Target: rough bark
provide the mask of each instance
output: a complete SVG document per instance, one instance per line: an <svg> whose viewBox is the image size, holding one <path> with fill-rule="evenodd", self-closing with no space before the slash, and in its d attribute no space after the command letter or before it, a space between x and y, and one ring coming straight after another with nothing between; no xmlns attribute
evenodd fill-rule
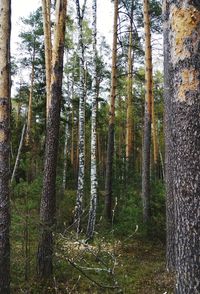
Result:
<svg viewBox="0 0 200 294"><path fill-rule="evenodd" d="M82 210L83 209L82 205L84 193L84 187L85 165L85 95L86 97L85 90L85 82L84 84L85 76L84 55L83 32L83 20L85 5L86 0L83 5L82 14L81 12L79 0L76 0L76 5L78 21L78 31L79 37L78 51L80 63L80 73L79 90L80 94L79 105L79 136L78 140L79 148L79 156L78 163L79 161L78 172L78 182L76 202L74 218L75 228L78 234L80 230Z"/></svg>
<svg viewBox="0 0 200 294"><path fill-rule="evenodd" d="M152 107L152 62L151 39L150 23L149 8L149 0L144 0L143 3L144 17L145 39L145 103L144 126L144 135L143 148L142 171L142 191L143 213L143 219L144 223L148 223L150 219L150 161L151 139L151 129Z"/></svg>
<svg viewBox="0 0 200 294"><path fill-rule="evenodd" d="M91 188L90 205L88 222L87 231L87 236L88 238L92 238L94 233L94 229L96 220L96 216L97 196L97 87L96 83L97 79L97 28L97 1L93 0L92 11L93 9L93 26L92 30L93 38L93 66L92 70L93 70L92 74L93 80L92 89L93 87L92 102L92 107L91 130Z"/></svg>
<svg viewBox="0 0 200 294"><path fill-rule="evenodd" d="M64 43L67 0L57 0L56 7L56 15L55 30L52 60L51 94L51 104L49 112L46 137L44 169L43 188L40 209L40 224L41 226L37 260L38 272L40 278L47 279L51 276L53 268L52 260L53 256L53 239L52 232L55 221L56 199L56 170L57 156L59 132L60 113L62 90L63 63Z"/></svg>
<svg viewBox="0 0 200 294"><path fill-rule="evenodd" d="M52 51L51 32L51 15L50 17L51 11L51 0L42 0L43 20L44 35L45 55L45 60L46 80L46 117L48 120L48 114L50 106L51 98L51 80L52 60Z"/></svg>
<svg viewBox="0 0 200 294"><path fill-rule="evenodd" d="M165 173L166 195L166 255L167 267L168 271L173 271L175 268L175 233L176 229L175 224L175 217L173 187L173 169L172 165L173 161L172 154L174 146L173 145L171 125L172 103L171 98L173 95L173 82L169 73L173 70L168 66L170 65L169 34L169 29L168 25L169 17L169 5L165 0L163 3L164 29L164 91L165 113L165 159Z"/></svg>
<svg viewBox="0 0 200 294"><path fill-rule="evenodd" d="M107 150L106 167L105 189L105 215L108 220L112 220L112 174L113 165L114 143L114 132L115 110L115 106L116 90L117 78L116 74L117 68L117 35L118 31L117 31L118 9L118 0L114 0L114 15L113 36L112 61L111 83L110 104L109 117L108 138Z"/></svg>
<svg viewBox="0 0 200 294"><path fill-rule="evenodd" d="M173 191L175 207L175 245L176 267L176 294L200 293L200 255L199 251L200 245L200 187L199 183L200 175L200 122L199 118L200 108L200 84L199 80L200 72L200 53L199 49L200 39L200 6L199 1L165 1L165 9L166 25L169 35L168 42L166 45L169 51L169 63L165 64L166 68L167 74L171 79L171 85L172 89L165 98L169 98L170 112L171 133L173 144L172 155L170 163L173 179ZM171 98L168 97L170 92Z"/></svg>
<svg viewBox="0 0 200 294"><path fill-rule="evenodd" d="M10 174L9 165L10 137L10 41L11 19L11 1L7 0L1 0L0 3L0 71L0 294L6 294L10 293L10 254L9 231L10 222L9 203L9 178Z"/></svg>

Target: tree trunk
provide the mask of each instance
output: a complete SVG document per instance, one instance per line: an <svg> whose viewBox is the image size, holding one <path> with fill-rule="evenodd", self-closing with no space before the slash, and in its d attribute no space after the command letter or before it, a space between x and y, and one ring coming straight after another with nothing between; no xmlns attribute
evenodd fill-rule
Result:
<svg viewBox="0 0 200 294"><path fill-rule="evenodd" d="M152 93L152 129L153 145L153 158L154 162L155 170L156 171L158 160L158 148L157 133L156 118L155 113L154 100L154 96Z"/></svg>
<svg viewBox="0 0 200 294"><path fill-rule="evenodd" d="M26 132L26 145L29 145L30 143L31 132L32 124L32 109L33 91L34 84L35 70L35 44L34 42L33 54L32 58L31 71L31 81L29 93L28 113L27 125Z"/></svg>
<svg viewBox="0 0 200 294"><path fill-rule="evenodd" d="M107 219L110 220L112 219L112 173L113 165L114 143L114 132L115 110L115 105L116 91L117 75L116 76L117 69L117 40L118 30L117 26L118 14L118 0L114 0L114 16L113 37L112 59L111 87L110 102L109 118L108 139L107 151L106 168L105 190L105 214Z"/></svg>
<svg viewBox="0 0 200 294"><path fill-rule="evenodd" d="M74 219L75 228L78 234L80 230L80 226L82 211L83 207L82 206L84 191L85 164L85 95L85 72L84 59L85 61L84 55L83 32L83 21L84 7L82 10L82 14L81 12L79 0L76 0L76 4L78 20L78 30L79 38L78 51L80 63L80 79L79 88L80 92L79 107L79 136L78 140L79 148L79 155L78 178L78 184L76 202L75 210Z"/></svg>
<svg viewBox="0 0 200 294"><path fill-rule="evenodd" d="M143 219L144 223L148 223L150 219L150 160L151 138L151 127L152 105L152 62L151 39L150 23L149 8L149 0L143 0L144 17L145 39L145 82L146 80L145 88L145 103L144 126L144 135L143 148L142 171L142 191L143 213Z"/></svg>
<svg viewBox="0 0 200 294"><path fill-rule="evenodd" d="M168 153L167 159L170 159L168 168L172 171L173 182L167 182L167 195L173 189L171 196L174 196L175 219L175 245L176 267L176 294L200 293L200 256L199 252L200 244L200 187L199 183L200 175L200 121L199 117L200 109L200 84L199 80L200 72L200 53L199 49L200 39L200 6L199 1L177 1L164 1L165 21L165 39L166 53L168 53L168 63L165 62L165 71L167 75L167 80L171 79L167 93L165 98L167 107L166 106L167 117L170 121L171 126L166 138L167 144L167 151L169 152L170 143L173 142L172 156ZM170 142L168 136L172 136Z"/></svg>
<svg viewBox="0 0 200 294"><path fill-rule="evenodd" d="M51 93L51 105L49 111L46 139L44 171L42 197L40 207L40 222L41 226L40 239L38 250L38 273L41 279L48 279L52 273L53 266L52 262L53 252L53 238L52 233L55 222L56 199L55 195L56 191L56 170L57 156L59 132L60 117L60 113L62 90L63 64L64 42L66 18L66 14L67 0L57 0L56 7L56 15L55 30L52 61Z"/></svg>
<svg viewBox="0 0 200 294"><path fill-rule="evenodd" d="M128 59L128 68L127 87L127 105L126 124L126 157L127 163L130 163L131 159L133 159L133 133L134 129L133 122L133 49L132 42L133 44L132 31L132 24L129 28L129 40Z"/></svg>
<svg viewBox="0 0 200 294"><path fill-rule="evenodd" d="M92 238L94 233L94 229L96 220L96 216L97 196L97 83L96 85L97 77L97 18L97 1L93 0L92 11L93 9L93 26L92 30L93 38L93 66L92 71L93 69L92 76L93 80L92 89L93 87L92 102L91 135L91 192L90 205L88 222L87 231L87 236L88 238Z"/></svg>
<svg viewBox="0 0 200 294"><path fill-rule="evenodd" d="M44 35L45 55L45 60L46 80L46 119L48 119L48 114L50 106L51 98L51 80L52 60L52 51L51 32L51 15L50 17L51 11L51 0L42 0L43 20Z"/></svg>
<svg viewBox="0 0 200 294"><path fill-rule="evenodd" d="M9 203L9 172L10 174L9 165L10 139L10 41L11 19L11 1L7 0L1 0L0 3L0 71L0 172L0 240L0 294L10 294L10 254L9 231L10 222Z"/></svg>
<svg viewBox="0 0 200 294"><path fill-rule="evenodd" d="M173 146L172 133L171 125L172 123L171 118L172 110L172 106L173 84L169 72L173 70L169 68L170 62L170 53L169 46L170 42L169 37L169 26L168 28L169 15L168 17L169 8L165 0L163 5L164 11L163 10L164 19L164 66L164 89L165 115L164 119L165 125L165 173L166 195L166 252L167 270L171 271L175 270L175 233L176 229L175 224L175 204L174 200L173 187L173 176L174 178L173 169L173 151L172 151L175 146Z"/></svg>
<svg viewBox="0 0 200 294"><path fill-rule="evenodd" d="M24 123L21 135L20 142L18 150L17 155L15 162L15 163L12 174L11 179L11 184L12 184L17 170L19 163L21 152L23 146L24 140L26 129L26 123Z"/></svg>

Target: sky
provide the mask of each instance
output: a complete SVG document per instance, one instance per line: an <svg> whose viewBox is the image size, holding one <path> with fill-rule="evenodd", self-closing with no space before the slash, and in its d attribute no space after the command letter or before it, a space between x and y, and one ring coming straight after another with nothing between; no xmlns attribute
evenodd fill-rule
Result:
<svg viewBox="0 0 200 294"><path fill-rule="evenodd" d="M20 17L26 17L32 12L38 8L41 4L41 0L13 0L12 3L12 28L11 43L12 47L11 50L15 51L17 47L16 43L19 39L17 37L20 31ZM110 46L112 42L112 37L113 9L113 5L110 0L99 0L101 1L97 1L98 5L97 10L98 15L97 16L97 24L98 30L100 34L105 36L107 41ZM87 7L92 6L91 1L92 0L87 0L88 4Z"/></svg>

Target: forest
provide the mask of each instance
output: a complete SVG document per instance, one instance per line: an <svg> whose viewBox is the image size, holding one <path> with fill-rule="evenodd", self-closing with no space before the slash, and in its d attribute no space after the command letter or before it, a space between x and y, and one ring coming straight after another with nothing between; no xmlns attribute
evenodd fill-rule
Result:
<svg viewBox="0 0 200 294"><path fill-rule="evenodd" d="M200 2L196 0L41 0L37 8L28 15L18 20L19 30L17 48L13 44L11 37L15 24L12 16L16 6L13 0L0 0L0 294L21 293L61 293L82 294L86 293L163 294L200 294ZM108 34L108 23L105 15L99 13L101 7L109 4L112 8L112 32Z"/></svg>

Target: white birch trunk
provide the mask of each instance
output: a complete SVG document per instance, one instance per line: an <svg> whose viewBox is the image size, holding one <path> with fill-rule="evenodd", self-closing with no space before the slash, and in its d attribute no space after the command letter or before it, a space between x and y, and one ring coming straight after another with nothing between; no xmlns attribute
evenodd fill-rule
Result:
<svg viewBox="0 0 200 294"><path fill-rule="evenodd" d="M75 227L78 235L80 228L80 224L82 212L82 205L84 192L84 188L85 162L85 135L84 137L85 129L85 98L84 75L85 72L84 67L84 56L83 33L83 29L82 25L83 15L83 9L81 14L81 12L79 0L76 0L76 4L78 23L78 32L79 36L78 49L78 53L80 61L80 72L79 91L80 95L79 106L79 136L78 140L79 146L79 159L78 180L77 195L76 202L74 220Z"/></svg>
<svg viewBox="0 0 200 294"><path fill-rule="evenodd" d="M17 155L14 168L13 169L11 180L11 184L12 184L16 173L16 171L18 167L20 157L22 148L23 146L24 139L26 130L26 123L25 123L22 130L20 142Z"/></svg>
<svg viewBox="0 0 200 294"><path fill-rule="evenodd" d="M96 42L97 28L96 19L97 15L96 11L97 9L97 5L96 0L93 0L92 11L93 9L93 26L92 30L93 38L93 59L92 76L93 80L92 85L93 92L92 97L92 109L91 132L91 192L90 205L88 222L87 231L87 235L88 239L93 237L96 218L97 195L97 171L96 160L97 138L97 87L96 82L97 70L96 66L97 56L97 40Z"/></svg>

